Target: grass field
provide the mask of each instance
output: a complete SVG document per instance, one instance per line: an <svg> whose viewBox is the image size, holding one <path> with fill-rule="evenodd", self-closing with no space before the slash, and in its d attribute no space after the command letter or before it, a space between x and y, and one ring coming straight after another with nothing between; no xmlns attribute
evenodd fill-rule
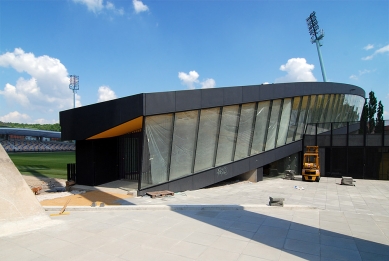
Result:
<svg viewBox="0 0 389 261"><path fill-rule="evenodd" d="M29 175L45 177L67 179L67 163L75 163L75 152L34 152L32 153L9 153L10 157L16 166L19 170L21 174L25 175Z"/></svg>

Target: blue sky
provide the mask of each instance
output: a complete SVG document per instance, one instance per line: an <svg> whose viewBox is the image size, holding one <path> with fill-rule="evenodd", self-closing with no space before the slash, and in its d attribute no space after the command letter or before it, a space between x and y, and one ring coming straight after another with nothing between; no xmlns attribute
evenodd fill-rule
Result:
<svg viewBox="0 0 389 261"><path fill-rule="evenodd" d="M59 111L73 108L73 94L69 87L69 74L79 75L80 89L77 94L77 107L144 92L156 92L202 88L210 88L296 81L322 81L320 65L315 45L311 43L305 19L315 10L320 27L325 33L321 48L328 81L352 84L362 87L367 93L372 90L385 106L385 118L389 119L389 0L335 1L279 1L254 0L250 1L186 0L167 1L160 0L0 0L0 120L7 122L50 123L59 122Z"/></svg>

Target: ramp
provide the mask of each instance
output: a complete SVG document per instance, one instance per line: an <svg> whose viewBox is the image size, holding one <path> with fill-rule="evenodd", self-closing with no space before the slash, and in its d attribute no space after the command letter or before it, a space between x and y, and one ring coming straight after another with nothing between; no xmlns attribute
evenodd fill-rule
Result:
<svg viewBox="0 0 389 261"><path fill-rule="evenodd" d="M18 170L13 163L0 143L0 236L4 236L25 231L36 229L47 225L51 220L45 212Z"/></svg>

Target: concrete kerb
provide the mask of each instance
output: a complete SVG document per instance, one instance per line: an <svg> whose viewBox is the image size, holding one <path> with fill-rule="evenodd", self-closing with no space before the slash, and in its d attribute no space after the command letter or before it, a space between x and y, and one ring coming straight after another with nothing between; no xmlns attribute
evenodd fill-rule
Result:
<svg viewBox="0 0 389 261"><path fill-rule="evenodd" d="M160 210L169 210L173 211L184 210L190 210L199 211L203 210L214 211L220 211L243 210L273 210L277 209L294 210L319 209L316 207L311 206L295 205L290 205L282 207L277 207L265 205L251 204L245 204L243 205L129 205L107 206L101 207L79 206L70 206L66 208L66 211L110 211L123 210L128 211L151 210L155 211ZM44 206L45 211L60 211L64 206Z"/></svg>

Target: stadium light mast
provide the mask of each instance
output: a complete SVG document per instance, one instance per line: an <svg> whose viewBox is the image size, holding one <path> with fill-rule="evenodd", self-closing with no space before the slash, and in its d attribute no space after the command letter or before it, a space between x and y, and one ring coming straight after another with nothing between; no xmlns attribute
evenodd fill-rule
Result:
<svg viewBox="0 0 389 261"><path fill-rule="evenodd" d="M70 79L69 90L70 88L73 92L73 108L75 108L75 98L77 90L79 90L79 76L74 75L70 75Z"/></svg>
<svg viewBox="0 0 389 261"><path fill-rule="evenodd" d="M320 62L323 80L324 82L328 81L326 79L326 75L324 65L322 59L320 48L321 45L320 40L324 37L324 33L323 29L319 30L319 27L318 22L316 18L315 12L312 12L308 18L306 20L311 38L311 44L316 43L319 58Z"/></svg>

